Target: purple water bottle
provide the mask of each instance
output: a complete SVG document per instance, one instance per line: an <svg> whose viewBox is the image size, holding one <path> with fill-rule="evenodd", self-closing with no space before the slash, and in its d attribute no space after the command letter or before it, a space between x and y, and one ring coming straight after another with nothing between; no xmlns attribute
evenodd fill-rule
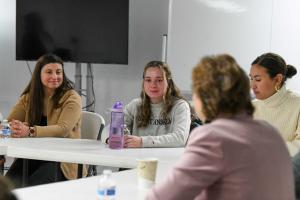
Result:
<svg viewBox="0 0 300 200"><path fill-rule="evenodd" d="M111 111L111 119L109 137L109 148L114 149L119 149L123 148L124 136L124 118L123 105L121 102L117 101L113 106L112 110Z"/></svg>

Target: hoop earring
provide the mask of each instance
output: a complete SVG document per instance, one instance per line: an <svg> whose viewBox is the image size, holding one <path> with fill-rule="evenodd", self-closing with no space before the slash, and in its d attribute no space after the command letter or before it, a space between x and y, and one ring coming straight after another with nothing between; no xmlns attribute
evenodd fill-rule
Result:
<svg viewBox="0 0 300 200"><path fill-rule="evenodd" d="M275 85L275 90L277 93L280 89L279 85Z"/></svg>

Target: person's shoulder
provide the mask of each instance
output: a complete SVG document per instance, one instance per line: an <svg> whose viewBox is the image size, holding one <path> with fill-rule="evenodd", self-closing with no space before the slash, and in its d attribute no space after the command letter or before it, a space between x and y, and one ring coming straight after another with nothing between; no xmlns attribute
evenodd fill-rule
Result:
<svg viewBox="0 0 300 200"><path fill-rule="evenodd" d="M258 120L254 119L251 117L243 117L242 119L240 118L219 118L209 123L196 128L192 131L191 135L199 139L202 139L203 137L208 138L215 140L223 140L221 141L230 140L235 135L239 137L245 134L246 133L242 131L244 130L251 130L255 132L264 132L268 135L276 133L279 135L278 131L272 126L267 122L263 120ZM234 130L238 133L236 134L232 134Z"/></svg>
<svg viewBox="0 0 300 200"><path fill-rule="evenodd" d="M129 106L135 106L140 104L141 103L141 99L140 98L136 98L132 100L126 105Z"/></svg>
<svg viewBox="0 0 300 200"><path fill-rule="evenodd" d="M29 94L27 93L22 95L21 95L19 99L27 101L29 100Z"/></svg>
<svg viewBox="0 0 300 200"><path fill-rule="evenodd" d="M272 129L276 130L271 124L264 120L260 119L253 119L253 124L254 124L259 127L263 127L262 128L267 130L268 129Z"/></svg>
<svg viewBox="0 0 300 200"><path fill-rule="evenodd" d="M200 141L219 141L219 140L221 137L217 132L216 130L217 128L215 124L211 123L207 124L205 124L197 127L193 129L191 133L190 132L189 142L187 143L197 143Z"/></svg>
<svg viewBox="0 0 300 200"><path fill-rule="evenodd" d="M141 99L140 98L136 98L132 100L127 104L126 103L125 109L128 110L136 110L139 104L140 106L141 102Z"/></svg>
<svg viewBox="0 0 300 200"><path fill-rule="evenodd" d="M140 98L136 98L131 101L133 103L141 103L141 99Z"/></svg>
<svg viewBox="0 0 300 200"><path fill-rule="evenodd" d="M256 119L254 120L256 124L256 128L253 128L253 131L264 133L262 134L261 135L262 138L264 134L266 139L267 137L269 141L274 140L280 141L282 142L284 141L281 134L278 129L273 126L273 125L268 122L264 120L260 120ZM283 146L285 146L284 144Z"/></svg>
<svg viewBox="0 0 300 200"><path fill-rule="evenodd" d="M77 91L73 89L69 89L71 90L67 90L64 94L61 99L61 101L72 100L82 101L81 100L81 98Z"/></svg>
<svg viewBox="0 0 300 200"><path fill-rule="evenodd" d="M29 100L29 94L27 93L28 94L24 94L19 97L18 101L24 104L28 104Z"/></svg>
<svg viewBox="0 0 300 200"><path fill-rule="evenodd" d="M73 89L71 89L67 90L64 94L65 95L69 95L70 96L71 95L80 96L77 91Z"/></svg>
<svg viewBox="0 0 300 200"><path fill-rule="evenodd" d="M249 122L249 129L250 129L254 132L260 132L264 134L262 135L268 135L268 136L271 140L272 136L274 139L276 135L278 139L279 138L282 139L280 132L276 129L273 125L266 121L261 119L253 119L251 125Z"/></svg>
<svg viewBox="0 0 300 200"><path fill-rule="evenodd" d="M189 104L186 100L182 99L176 99L174 105L174 107L180 107L178 106L183 107L189 107Z"/></svg>
<svg viewBox="0 0 300 200"><path fill-rule="evenodd" d="M243 130L247 129L251 129L256 126L253 123L253 119L250 117L244 116L237 116L235 117L223 117L217 118L212 121L209 123L204 124L192 130L190 138L194 141L200 141L198 140L205 141L211 143L226 143L226 141L231 141L235 137L239 138L246 134Z"/></svg>
<svg viewBox="0 0 300 200"><path fill-rule="evenodd" d="M296 91L288 90L287 89L287 94L290 98L291 100L300 102L300 93Z"/></svg>
<svg viewBox="0 0 300 200"><path fill-rule="evenodd" d="M177 99L174 103L172 107L172 112L176 113L177 112L191 112L190 110L190 106L188 102L186 100L182 99Z"/></svg>

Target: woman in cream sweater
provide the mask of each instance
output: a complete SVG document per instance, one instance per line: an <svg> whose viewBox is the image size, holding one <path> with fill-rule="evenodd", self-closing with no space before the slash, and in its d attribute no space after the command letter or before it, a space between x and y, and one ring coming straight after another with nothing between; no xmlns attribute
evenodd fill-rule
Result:
<svg viewBox="0 0 300 200"><path fill-rule="evenodd" d="M292 66L287 64L281 56L273 53L265 53L258 57L252 62L252 66L250 72L251 86L256 98L253 102L255 107L254 118L261 119L267 121L278 129L286 143L291 156L293 156L299 151L300 147L300 96L291 91L286 89L285 83L287 79L293 77L298 71Z"/></svg>

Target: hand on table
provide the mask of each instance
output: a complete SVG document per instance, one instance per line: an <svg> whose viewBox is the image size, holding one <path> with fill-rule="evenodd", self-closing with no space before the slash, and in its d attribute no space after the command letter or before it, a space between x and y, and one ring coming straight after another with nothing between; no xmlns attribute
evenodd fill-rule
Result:
<svg viewBox="0 0 300 200"><path fill-rule="evenodd" d="M18 138L23 137L28 137L29 133L29 127L28 123L19 121L20 120L13 120L8 124L10 124L11 132L12 132L11 136L14 137Z"/></svg>
<svg viewBox="0 0 300 200"><path fill-rule="evenodd" d="M138 148L142 147L142 138L138 136L130 135L125 135L124 138L124 147L127 148Z"/></svg>

